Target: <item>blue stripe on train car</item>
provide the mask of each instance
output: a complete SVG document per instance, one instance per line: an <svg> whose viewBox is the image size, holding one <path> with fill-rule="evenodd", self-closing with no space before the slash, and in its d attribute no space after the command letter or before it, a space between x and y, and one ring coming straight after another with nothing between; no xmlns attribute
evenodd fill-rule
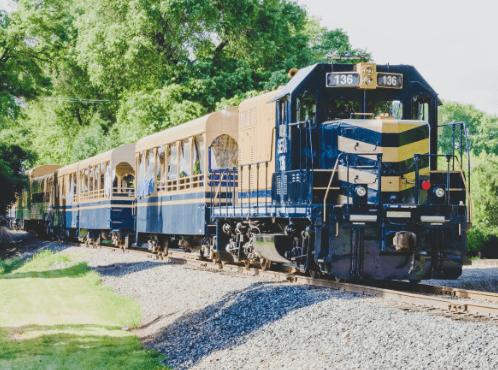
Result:
<svg viewBox="0 0 498 370"><path fill-rule="evenodd" d="M105 200L98 202L86 203L75 205L68 205L60 208L66 208L63 216L65 219L65 227L75 229L79 228L84 229L95 229L99 230L112 229L134 229L134 219L132 213L133 200Z"/></svg>
<svg viewBox="0 0 498 370"><path fill-rule="evenodd" d="M206 193L202 191L203 192L163 196L155 196L147 198L138 199L137 203L137 232L142 233L174 234L197 235L205 235L208 231L209 212L207 212Z"/></svg>
<svg viewBox="0 0 498 370"><path fill-rule="evenodd" d="M77 229L78 227L78 205L67 205L65 206L60 206L59 208L61 212L62 222L62 226L65 228L73 229Z"/></svg>
<svg viewBox="0 0 498 370"><path fill-rule="evenodd" d="M106 200L98 202L86 203L80 204L79 211L79 229L134 229L134 221L131 207L134 200L116 200Z"/></svg>

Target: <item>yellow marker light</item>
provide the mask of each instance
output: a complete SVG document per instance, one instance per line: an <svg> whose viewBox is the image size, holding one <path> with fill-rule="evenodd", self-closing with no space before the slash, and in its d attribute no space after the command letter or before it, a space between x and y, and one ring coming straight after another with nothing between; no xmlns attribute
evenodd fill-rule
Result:
<svg viewBox="0 0 498 370"><path fill-rule="evenodd" d="M358 63L355 69L359 74L360 79L360 83L358 87L360 89L375 89L377 86L377 69L375 63Z"/></svg>

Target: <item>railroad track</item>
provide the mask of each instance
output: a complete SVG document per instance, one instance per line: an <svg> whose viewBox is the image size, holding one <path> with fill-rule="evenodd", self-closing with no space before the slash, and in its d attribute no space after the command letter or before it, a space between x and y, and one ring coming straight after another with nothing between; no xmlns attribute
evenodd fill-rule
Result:
<svg viewBox="0 0 498 370"><path fill-rule="evenodd" d="M498 323L498 294L494 293L469 290L440 286L399 282L386 282L367 284L358 284L322 279L315 279L298 274L294 268L284 268L284 271L265 271L255 268L246 269L246 267L203 260L197 255L184 252L170 250L167 256L160 256L145 250L136 248L126 249L121 249L105 246L95 246L91 248L105 249L115 252L134 253L144 255L152 259L167 262L187 265L196 269L228 273L247 276L257 276L270 278L276 281L330 288L352 293L381 298L410 306L405 309L412 311L425 311L444 315L458 320L477 321L492 321ZM75 247L82 245L75 243Z"/></svg>

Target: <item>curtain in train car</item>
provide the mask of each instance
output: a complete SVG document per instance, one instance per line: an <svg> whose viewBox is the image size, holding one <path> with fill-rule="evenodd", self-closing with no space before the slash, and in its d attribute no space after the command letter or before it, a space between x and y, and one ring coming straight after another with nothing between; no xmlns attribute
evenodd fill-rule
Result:
<svg viewBox="0 0 498 370"><path fill-rule="evenodd" d="M143 196L147 196L153 193L154 193L154 176L155 164L154 151L150 149L147 153L145 173L144 179L144 183Z"/></svg>
<svg viewBox="0 0 498 370"><path fill-rule="evenodd" d="M176 144L172 144L170 147L168 158L168 179L172 180L173 179L177 179L178 177L178 149Z"/></svg>
<svg viewBox="0 0 498 370"><path fill-rule="evenodd" d="M189 141L185 140L185 141L181 142L180 153L180 177L187 177L191 175L190 162L190 145Z"/></svg>
<svg viewBox="0 0 498 370"><path fill-rule="evenodd" d="M72 204L73 200L73 194L74 184L74 180L72 175L70 175L69 178L69 187L68 191L67 204Z"/></svg>
<svg viewBox="0 0 498 370"><path fill-rule="evenodd" d="M205 173L204 172L204 151L205 153L204 143L202 135L201 135L194 137L193 142L194 155L193 160L193 175L197 175Z"/></svg>
<svg viewBox="0 0 498 370"><path fill-rule="evenodd" d="M111 194L112 186L112 181L110 164L108 163L107 165L105 177L105 196L109 198L110 198Z"/></svg>

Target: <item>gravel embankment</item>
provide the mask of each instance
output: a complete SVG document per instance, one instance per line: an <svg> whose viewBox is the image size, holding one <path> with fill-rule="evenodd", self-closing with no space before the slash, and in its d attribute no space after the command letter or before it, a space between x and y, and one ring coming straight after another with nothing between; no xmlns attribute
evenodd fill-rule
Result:
<svg viewBox="0 0 498 370"><path fill-rule="evenodd" d="M70 247L51 242L45 247L61 249L66 253L77 253L102 275L103 283L113 287L119 294L130 295L140 303L144 317L140 328L136 331L146 347L160 350L170 357L166 362L178 369L387 369L498 369L498 326L492 323L462 322L422 312L408 312L383 299L367 297L325 289L274 282L260 278L249 278L190 269L184 266L157 262L138 255ZM466 268L464 276L475 269Z"/></svg>
<svg viewBox="0 0 498 370"><path fill-rule="evenodd" d="M463 273L457 280L430 280L422 281L422 283L430 285L446 286L450 287L473 290L492 292L498 293L498 267L488 266L477 266L463 266Z"/></svg>

